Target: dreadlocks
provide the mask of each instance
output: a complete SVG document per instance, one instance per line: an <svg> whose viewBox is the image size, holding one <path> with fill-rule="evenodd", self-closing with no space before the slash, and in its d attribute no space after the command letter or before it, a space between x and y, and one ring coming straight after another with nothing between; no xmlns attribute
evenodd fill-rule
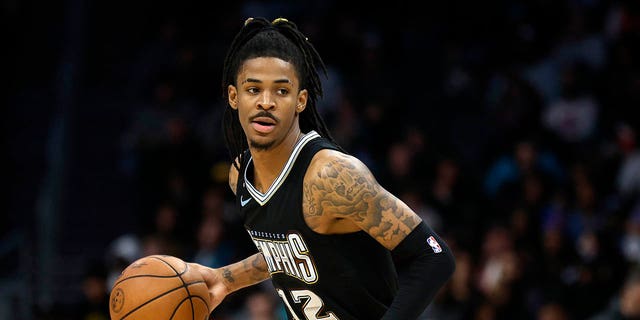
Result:
<svg viewBox="0 0 640 320"><path fill-rule="evenodd" d="M300 80L300 90L307 89L308 93L308 99L305 110L300 115L300 128L302 132L316 131L322 136L335 143L324 121L320 116L316 107L316 102L322 95L322 87L318 71L320 70L327 76L327 70L320 56L314 47L298 29L296 24L283 18L279 18L271 22L264 18L249 18L233 40L225 58L222 74L222 86L224 98L228 98L227 88L230 84L236 86L238 71L245 60L260 57L275 57L291 63L295 68L297 75ZM223 133L234 166L239 167L235 159L241 160L243 153L248 147L247 141L238 119L238 111L231 108L226 108L223 119Z"/></svg>

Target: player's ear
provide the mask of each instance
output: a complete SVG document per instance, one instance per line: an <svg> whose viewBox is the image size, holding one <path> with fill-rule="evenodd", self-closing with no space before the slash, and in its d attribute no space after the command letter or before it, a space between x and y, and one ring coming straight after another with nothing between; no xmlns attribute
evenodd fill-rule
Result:
<svg viewBox="0 0 640 320"><path fill-rule="evenodd" d="M232 108L237 110L238 97L237 93L237 89L235 86L231 85L229 85L228 88L228 102L231 107Z"/></svg>
<svg viewBox="0 0 640 320"><path fill-rule="evenodd" d="M298 96L296 108L296 113L301 113L306 107L307 102L308 98L308 92L305 88L304 90L301 90L298 94Z"/></svg>

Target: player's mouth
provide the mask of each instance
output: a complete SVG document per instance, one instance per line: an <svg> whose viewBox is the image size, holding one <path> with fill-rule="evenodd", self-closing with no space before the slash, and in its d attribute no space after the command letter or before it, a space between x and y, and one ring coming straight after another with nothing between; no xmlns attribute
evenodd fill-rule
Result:
<svg viewBox="0 0 640 320"><path fill-rule="evenodd" d="M251 125L253 129L260 133L266 134L272 131L275 127L277 121L272 115L268 114L261 114L251 119Z"/></svg>

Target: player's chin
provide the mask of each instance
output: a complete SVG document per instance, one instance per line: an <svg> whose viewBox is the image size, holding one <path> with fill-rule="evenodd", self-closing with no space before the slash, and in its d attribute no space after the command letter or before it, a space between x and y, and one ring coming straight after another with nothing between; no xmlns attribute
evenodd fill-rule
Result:
<svg viewBox="0 0 640 320"><path fill-rule="evenodd" d="M271 138L262 136L256 136L258 137L253 137L249 139L249 144L252 149L260 151L270 150L273 146L275 142L275 140Z"/></svg>

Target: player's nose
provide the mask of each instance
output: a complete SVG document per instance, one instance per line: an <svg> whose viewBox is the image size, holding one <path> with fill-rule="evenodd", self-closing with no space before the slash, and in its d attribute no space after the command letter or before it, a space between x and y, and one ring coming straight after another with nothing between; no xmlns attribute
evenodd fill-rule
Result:
<svg viewBox="0 0 640 320"><path fill-rule="evenodd" d="M274 108L275 106L275 102L273 98L271 93L267 90L266 90L262 92L261 97L258 101L258 107L262 109L268 110Z"/></svg>

